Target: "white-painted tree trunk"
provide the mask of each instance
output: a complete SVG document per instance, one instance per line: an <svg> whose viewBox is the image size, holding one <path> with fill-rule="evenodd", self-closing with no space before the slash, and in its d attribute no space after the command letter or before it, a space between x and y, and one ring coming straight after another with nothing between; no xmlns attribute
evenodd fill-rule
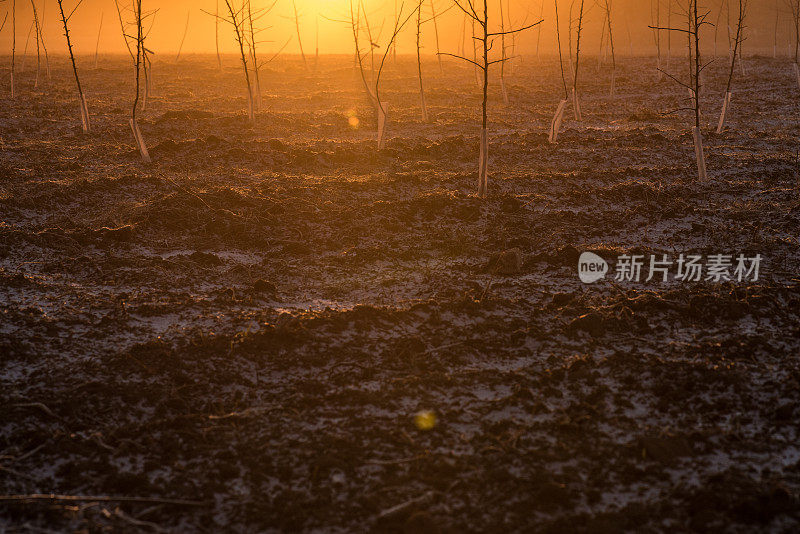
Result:
<svg viewBox="0 0 800 534"><path fill-rule="evenodd" d="M574 112L575 120L580 122L582 119L582 112L579 97L575 88L572 88L572 96Z"/></svg>
<svg viewBox="0 0 800 534"><path fill-rule="evenodd" d="M142 102L142 111L146 111L149 100L150 94L150 89L149 91L150 85L149 80L150 74L146 69L144 73L145 77L144 90Z"/></svg>
<svg viewBox="0 0 800 534"><path fill-rule="evenodd" d="M793 68L795 73L797 84L798 84L798 88L800 88L800 65L799 67L797 63L793 63Z"/></svg>
<svg viewBox="0 0 800 534"><path fill-rule="evenodd" d="M385 144L385 135L386 121L388 110L388 104L379 102L377 106L378 124L377 131L378 149L380 150L384 148Z"/></svg>
<svg viewBox="0 0 800 534"><path fill-rule="evenodd" d="M505 105L509 104L509 99L506 86L504 77L501 77L501 88L503 100Z"/></svg>
<svg viewBox="0 0 800 534"><path fill-rule="evenodd" d="M479 177L478 196L482 198L486 197L488 190L488 138L486 128L481 128L480 145L479 170Z"/></svg>
<svg viewBox="0 0 800 534"><path fill-rule="evenodd" d="M721 134L725 126L727 116L729 109L732 92L727 92L723 100L723 104L718 126L716 133Z"/></svg>
<svg viewBox="0 0 800 534"><path fill-rule="evenodd" d="M566 105L568 101L565 99L561 100L552 120L550 129L549 138L549 142L553 144L557 143L558 135L560 131L563 119L564 110Z"/></svg>
<svg viewBox="0 0 800 534"><path fill-rule="evenodd" d="M251 125L255 125L255 104L253 96L253 90L252 86L248 86L248 120Z"/></svg>
<svg viewBox="0 0 800 534"><path fill-rule="evenodd" d="M427 123L429 121L429 117L426 100L424 91L421 87L420 94L422 114L422 118L423 122Z"/></svg>
<svg viewBox="0 0 800 534"><path fill-rule="evenodd" d="M144 141L141 133L139 129L138 122L131 118L129 121L135 140L138 149L141 155L142 159L145 163L150 163L151 161L147 147Z"/></svg>
<svg viewBox="0 0 800 534"><path fill-rule="evenodd" d="M82 129L84 133L89 133L91 130L90 120L87 103L83 94L80 94L80 107L81 115Z"/></svg>
<svg viewBox="0 0 800 534"><path fill-rule="evenodd" d="M705 158L702 135L699 128L693 125L692 130L694 140L695 150L698 172L699 181L705 181L707 178Z"/></svg>

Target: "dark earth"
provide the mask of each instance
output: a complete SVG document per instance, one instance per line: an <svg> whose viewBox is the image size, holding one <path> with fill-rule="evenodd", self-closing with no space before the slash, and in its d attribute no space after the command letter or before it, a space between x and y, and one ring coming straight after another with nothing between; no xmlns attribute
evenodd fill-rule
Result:
<svg viewBox="0 0 800 534"><path fill-rule="evenodd" d="M489 198L476 198L481 96L470 66L452 61L424 63L430 123L421 122L415 60L402 57L384 73L381 93L390 106L386 148L377 151L374 114L350 57L322 57L316 71L307 72L298 58L279 58L262 71L263 105L252 128L247 123L243 75L232 55L218 72L215 57L154 61L153 95L139 122L154 162L142 164L127 123L133 98L131 60L122 56L78 61L95 131L84 136L67 58L51 57L53 79L34 90L32 61L18 77L18 99L10 100L8 68L0 78L0 347L0 531L393 532L796 532L800 527L800 94L788 60L748 56L744 77L738 70L727 132L714 134L727 74L724 57L709 68L702 98L709 180L698 182L687 113L668 113L686 105L686 91L666 77L659 81L652 58L619 59L616 97L609 96L610 65L587 59L582 76L582 123L568 109L558 145L547 143L549 122L563 92L557 59L517 58L508 76L510 104L504 106L496 77L490 89ZM592 286L578 281L578 255L591 250L615 264L620 254L762 254L759 280L616 282L612 274ZM437 415L433 430L414 426L420 409ZM688 68L674 57L670 70L681 75Z"/></svg>

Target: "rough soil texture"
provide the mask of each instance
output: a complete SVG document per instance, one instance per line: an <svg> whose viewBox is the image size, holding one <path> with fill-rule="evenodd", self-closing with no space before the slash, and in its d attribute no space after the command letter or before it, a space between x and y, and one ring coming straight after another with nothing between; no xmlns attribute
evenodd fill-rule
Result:
<svg viewBox="0 0 800 534"><path fill-rule="evenodd" d="M558 146L547 143L549 122L561 96L557 62L518 61L508 79L511 105L503 106L498 82L490 88L490 197L476 199L480 97L470 68L448 61L443 75L434 60L425 64L431 123L422 124L413 61L388 66L382 93L390 106L387 147L376 152L375 118L350 58L322 58L317 73L306 73L297 60L277 60L262 72L263 104L254 129L247 126L241 72L232 56L220 74L212 57L154 64L154 94L140 122L154 163L140 163L127 122L132 94L130 61L121 57L80 64L95 132L83 136L70 70L63 58L53 60L53 81L34 92L30 57L13 103L4 92L0 109L0 494L46 493L187 499L204 505L32 502L0 504L0 529L243 531L568 532L667 531L789 532L800 529L800 299L798 268L800 108L789 61L750 57L745 80L735 82L728 132L714 136L724 85L725 59L713 65L706 80L708 182L697 182L687 116L660 113L687 105L685 91L666 78L657 82L653 59L622 59L615 97L609 97L610 70L587 59L582 93L583 123L573 122L569 107ZM589 286L577 280L577 257L590 249L613 262L619 254L750 254L764 257L758 282L602 282ZM430 432L415 428L414 414L433 409L438 423ZM513 247L522 251L521 266L497 258Z"/></svg>

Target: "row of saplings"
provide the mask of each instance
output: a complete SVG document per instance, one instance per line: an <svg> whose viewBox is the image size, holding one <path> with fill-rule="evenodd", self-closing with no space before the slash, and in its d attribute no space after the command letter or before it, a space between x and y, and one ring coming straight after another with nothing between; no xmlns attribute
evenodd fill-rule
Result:
<svg viewBox="0 0 800 534"><path fill-rule="evenodd" d="M488 163L487 106L490 67L500 64L503 95L507 99L503 67L511 56L507 52L506 38L540 25L543 20L516 28L506 26L501 12L499 25L490 20L487 0L479 4L474 0L452 0L454 5L473 26L473 52L470 58L462 51L458 54L437 52L439 56L452 56L472 64L482 93L478 195L485 198L488 188ZM419 0L410 10L401 4L376 66L375 50L377 37L372 34L362 0L355 4L350 0L349 24L352 30L356 60L365 91L376 112L378 149L384 147L388 105L381 98L381 78L389 51L395 49L396 39L403 27L412 19L416 21L417 58L420 95L423 119L428 120L420 57L420 32L423 23L437 18L422 19L423 0ZM688 81L660 70L687 90L690 104L684 109L692 114L692 127L698 176L701 181L707 177L701 125L700 93L702 72L710 63L702 63L700 36L709 13L700 11L697 0L687 0L686 27L671 27L649 26L656 32L678 32L687 37L689 74ZM150 157L137 121L141 90L144 85L144 107L150 92L151 53L145 44L148 32L143 29L147 20L155 16L156 11L142 12L142 0L132 0L129 7L122 8L116 0L121 30L134 66L135 78L135 96L129 121L134 140L144 162L150 162ZM254 123L256 103L260 100L259 63L256 53L256 32L254 23L270 9L253 11L248 0L235 5L233 0L225 0L226 15L212 14L217 22L224 21L232 26L239 49L248 98L248 119ZM572 53L572 20L570 20L570 48L569 67L572 87L569 91L565 72L559 23L558 1L554 0L556 33L564 94L550 124L549 141L556 144L567 105L571 100L576 121L582 120L578 88L581 34L584 22L584 0L580 0L576 22L575 57ZM736 31L731 40L728 77L717 129L718 134L724 129L731 103L731 90L737 58L740 54L748 0L739 0ZM75 62L68 24L80 0L69 14L65 12L63 0L57 0L79 97L82 128L87 134L91 129L88 109ZM611 15L611 0L603 0L605 9L604 30L606 23L613 62L615 66ZM798 67L797 50L800 46L800 29L796 36L796 54L793 66L800 89L800 71ZM796 19L800 19L800 0L788 0ZM366 28L368 53L363 52L361 31ZM11 92L14 97L14 43L12 54ZM496 40L500 41L500 55L496 57L490 53ZM40 27L34 6L38 47ZM252 72L258 87L258 99L254 94ZM367 74L366 57L369 53L371 69ZM612 73L611 94L615 91L615 79Z"/></svg>

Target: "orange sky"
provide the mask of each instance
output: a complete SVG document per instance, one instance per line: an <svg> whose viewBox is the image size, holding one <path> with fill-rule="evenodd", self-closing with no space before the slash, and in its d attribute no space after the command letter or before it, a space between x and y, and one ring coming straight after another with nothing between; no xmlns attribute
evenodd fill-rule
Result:
<svg viewBox="0 0 800 534"><path fill-rule="evenodd" d="M215 50L214 19L200 10L215 11L216 0L143 0L144 10L159 9L148 47L165 56L174 55L180 44L187 15L191 21L183 52L211 52ZM301 19L301 35L306 54L313 55L318 23L320 53L351 53L354 48L348 26L331 20L348 17L349 0L296 0ZM100 37L100 53L122 52L124 48L113 0L85 0L71 21L74 43L77 54L93 54L100 20L103 14L103 27ZM642 0L613 0L612 20L615 28L615 40L620 52L627 53L632 40L635 53L651 53L654 49L652 33L646 27L650 20L650 4ZM288 43L285 53L299 53L294 25L292 0L277 0L277 4L260 25L272 27L263 31L263 53L268 54ZM776 0L750 0L751 11L748 47L752 50L759 46L772 51ZM35 0L43 22L46 43L51 53L63 52L64 39L61 31L56 0ZM461 40L462 16L455 8L440 16L440 40L442 51L455 52ZM597 54L603 15L594 0L586 0L587 14L584 52ZM364 0L374 31L384 25L381 43L385 40L394 10L394 0ZM510 17L516 25L539 18L541 1L509 0ZM555 52L554 9L552 0L545 0L541 45L543 52ZM22 51L32 21L30 0L17 0L17 33L18 51ZM220 46L223 52L236 52L230 26L220 24ZM526 53L535 53L538 30L533 29L519 39L519 49ZM399 40L400 53L414 51L414 28L409 24ZM432 53L436 50L432 22L423 26L423 52ZM10 18L0 36L0 54L10 52L11 28ZM780 27L781 45L786 46L790 28L788 15L784 14ZM565 30L570 0L559 0L562 24ZM450 0L434 0L436 10L441 13L451 5ZM0 0L0 21L10 7L13 0ZM668 2L674 7L679 0L661 0L663 17L665 22ZM720 47L725 48L727 30L724 26L720 28ZM706 6L717 10L721 0L706 0ZM254 9L269 4L264 0L252 0ZM423 13L430 14L430 0L424 0ZM65 0L64 4L69 10L78 0ZM683 39L674 36L676 53ZM709 28L709 43L714 29ZM224 0L220 0L220 9L224 9Z"/></svg>

